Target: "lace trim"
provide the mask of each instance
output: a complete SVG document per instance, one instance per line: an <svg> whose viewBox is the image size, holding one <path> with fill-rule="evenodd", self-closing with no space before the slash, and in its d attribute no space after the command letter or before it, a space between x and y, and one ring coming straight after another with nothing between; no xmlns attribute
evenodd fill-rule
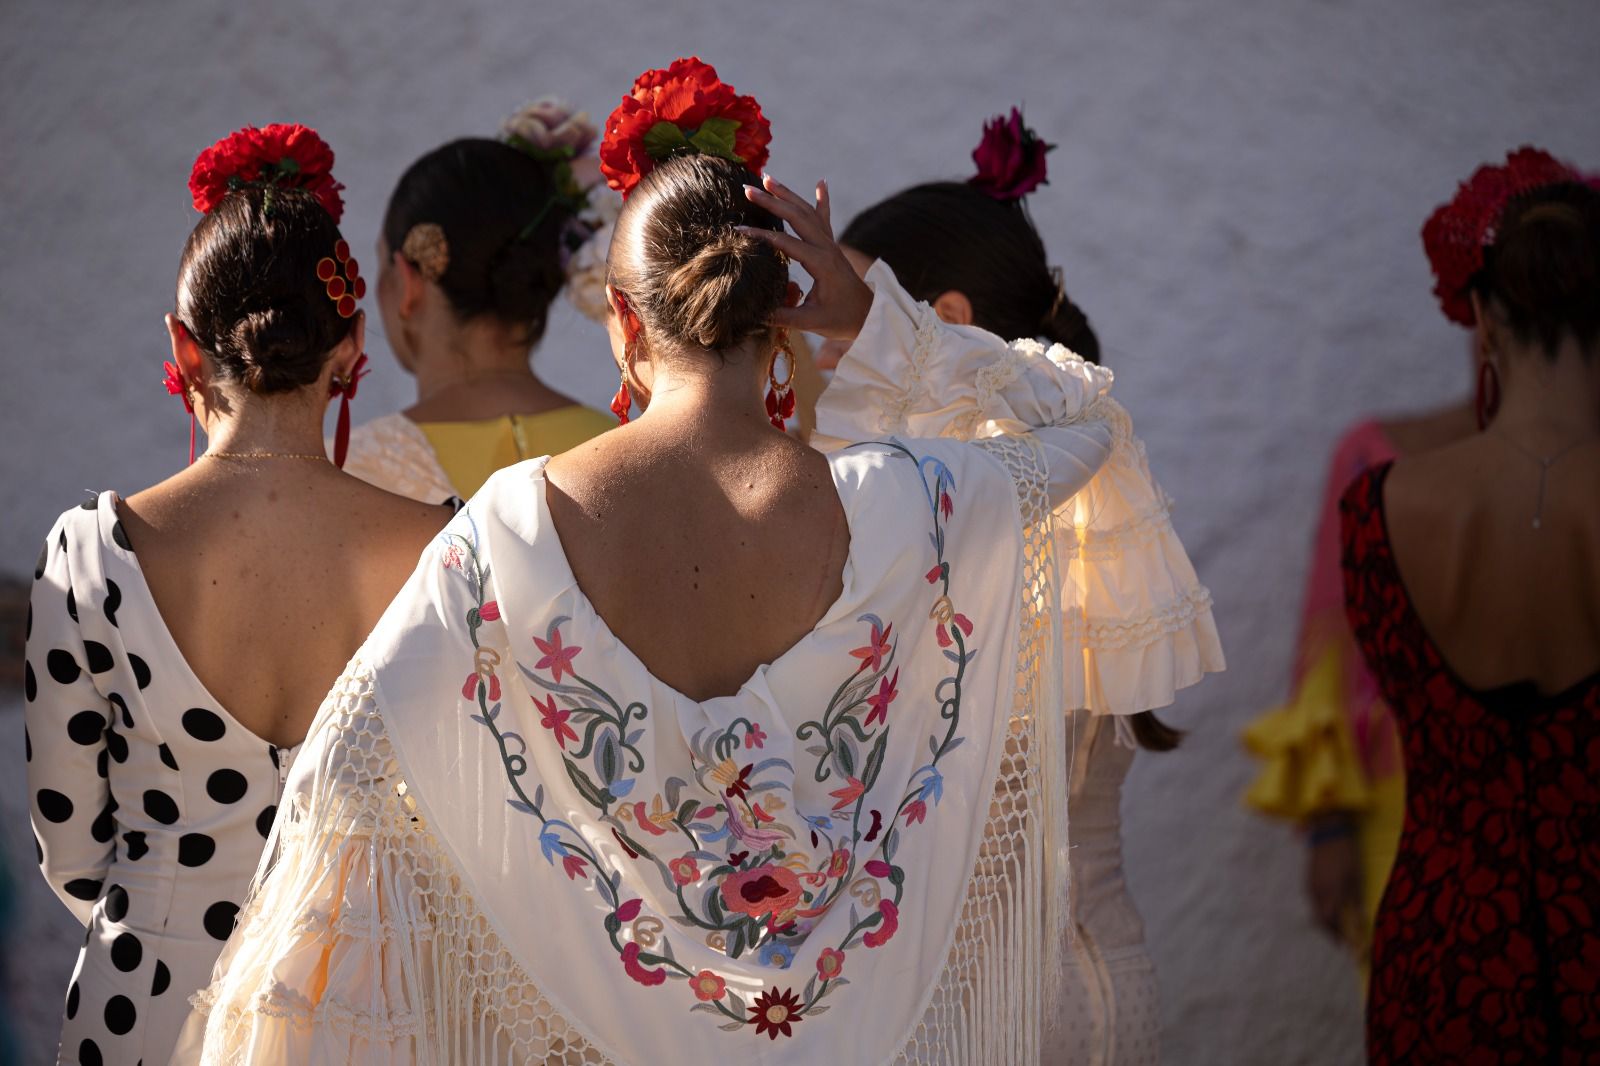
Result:
<svg viewBox="0 0 1600 1066"><path fill-rule="evenodd" d="M915 337L905 370L900 393L888 402L880 420L880 431L890 435L905 433L909 414L914 410L926 407L925 399L928 391L926 381L929 364L938 345L939 321L931 307L924 303L918 303L915 308Z"/></svg>
<svg viewBox="0 0 1600 1066"><path fill-rule="evenodd" d="M979 417L992 417L990 410L996 396L1020 377L1027 363L1027 356L1019 349L1020 345L1005 348L994 362L978 370L975 375L976 405Z"/></svg>
<svg viewBox="0 0 1600 1066"><path fill-rule="evenodd" d="M1059 557L1065 561L1081 559L1096 562L1107 562L1119 557L1131 548L1147 546L1173 531L1170 519L1172 503L1163 493L1155 503L1128 521L1109 529L1079 531L1064 522L1060 525L1061 542L1058 547Z"/></svg>
<svg viewBox="0 0 1600 1066"><path fill-rule="evenodd" d="M1087 618L1075 609L1068 621L1071 633L1080 639L1084 647L1098 651L1143 649L1191 626L1212 608L1212 597L1206 587L1196 584L1190 587L1181 598L1159 609L1142 614L1135 618L1106 621Z"/></svg>

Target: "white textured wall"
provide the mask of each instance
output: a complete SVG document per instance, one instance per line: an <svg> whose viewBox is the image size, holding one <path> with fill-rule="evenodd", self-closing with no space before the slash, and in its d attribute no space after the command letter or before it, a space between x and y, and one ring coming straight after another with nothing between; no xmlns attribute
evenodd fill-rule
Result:
<svg viewBox="0 0 1600 1066"><path fill-rule="evenodd" d="M492 132L505 111L533 95L559 91L602 117L639 70L697 51L764 104L776 130L772 170L802 188L821 175L834 183L840 217L916 179L965 176L981 119L1016 101L1058 150L1032 209L1077 301L1089 309L1160 476L1181 505L1176 520L1215 598L1233 670L1186 696L1171 718L1193 732L1181 753L1139 761L1125 809L1129 864L1162 980L1168 1063L1351 1063L1359 1058L1354 971L1311 932L1299 889L1299 853L1287 831L1244 815L1237 800L1251 770L1234 741L1242 722L1283 693L1308 533L1326 449L1341 425L1360 413L1432 403L1465 387L1463 339L1434 309L1416 231L1427 213L1475 163L1525 140L1600 166L1600 6L1591 1L1153 0L1072 4L921 0L870 6L838 0L716 8L684 2L482 3L334 3L113 5L8 1L0 15L0 341L5 347L0 433L0 569L23 576L52 517L87 488L137 489L171 472L184 456L182 411L159 387L176 255L193 220L184 183L196 150L244 122L308 121L335 145L349 208L343 228L357 248L370 248L389 187L409 160L451 136ZM552 379L600 405L611 379L603 339L571 315L557 321L539 357ZM44 1012L54 1011L72 950L58 943L23 963ZM358 402L363 415L396 408L409 392L376 339L377 371ZM21 800L18 714L5 711L5 809ZM35 895L25 922L59 930L64 909ZM25 826L0 826L30 861Z"/></svg>

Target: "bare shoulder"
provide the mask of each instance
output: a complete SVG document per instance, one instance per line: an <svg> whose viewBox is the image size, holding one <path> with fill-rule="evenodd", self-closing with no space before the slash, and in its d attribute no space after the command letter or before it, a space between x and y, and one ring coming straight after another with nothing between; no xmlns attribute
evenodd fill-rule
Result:
<svg viewBox="0 0 1600 1066"><path fill-rule="evenodd" d="M355 512L351 517L366 531L370 540L389 548L399 555L415 558L452 517L453 509L448 503L432 504L419 502L387 491L351 477L351 499Z"/></svg>

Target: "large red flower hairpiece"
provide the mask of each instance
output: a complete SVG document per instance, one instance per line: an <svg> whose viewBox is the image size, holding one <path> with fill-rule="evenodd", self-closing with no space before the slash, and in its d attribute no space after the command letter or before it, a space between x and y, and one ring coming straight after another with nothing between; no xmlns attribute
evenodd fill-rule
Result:
<svg viewBox="0 0 1600 1066"><path fill-rule="evenodd" d="M1049 180L1046 154L1056 146L1045 142L1031 129L1025 125L1020 110L1014 106L1008 116L998 115L985 123L982 139L971 155L978 171L968 182L994 199L1005 201L1018 201Z"/></svg>
<svg viewBox="0 0 1600 1066"><path fill-rule="evenodd" d="M295 188L309 190L333 219L338 223L344 207L340 192L344 187L331 176L335 153L313 129L299 124L272 124L263 128L243 127L199 153L188 181L195 209L208 214L227 194L240 188L259 187Z"/></svg>
<svg viewBox="0 0 1600 1066"><path fill-rule="evenodd" d="M626 197L638 182L660 162L681 154L707 154L742 164L758 176L768 159L771 129L756 100L721 81L713 67L694 57L677 59L667 68L643 72L606 122L604 138L599 151L600 168L610 186Z"/></svg>
<svg viewBox="0 0 1600 1066"><path fill-rule="evenodd" d="M1484 250L1494 243L1498 224L1508 204L1517 197L1547 185L1583 181L1583 176L1574 168L1540 149L1524 146L1508 154L1504 165L1482 165L1459 187L1454 197L1434 211L1421 230L1423 245L1436 279L1434 292L1447 319L1470 328L1476 322L1469 294L1473 277L1484 267Z"/></svg>

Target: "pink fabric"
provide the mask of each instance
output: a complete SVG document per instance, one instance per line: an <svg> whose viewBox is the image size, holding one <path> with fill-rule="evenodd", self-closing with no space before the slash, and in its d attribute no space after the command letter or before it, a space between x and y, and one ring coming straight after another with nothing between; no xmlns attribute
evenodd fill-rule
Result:
<svg viewBox="0 0 1600 1066"><path fill-rule="evenodd" d="M1336 444L1328 471L1306 587L1293 684L1298 691L1308 670L1326 652L1329 641L1338 642L1344 669L1345 710L1356 752L1370 778L1386 777L1401 771L1393 723L1375 682L1358 652L1345 619L1341 562L1339 501L1346 487L1367 468L1396 458L1396 449L1376 420L1364 420L1349 428Z"/></svg>

